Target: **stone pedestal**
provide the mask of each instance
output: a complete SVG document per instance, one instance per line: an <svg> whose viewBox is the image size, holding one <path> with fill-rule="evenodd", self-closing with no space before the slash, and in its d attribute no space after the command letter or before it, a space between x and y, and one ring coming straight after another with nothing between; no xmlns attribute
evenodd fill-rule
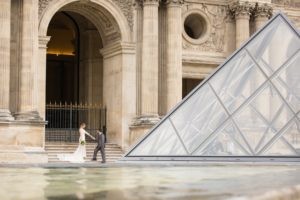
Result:
<svg viewBox="0 0 300 200"><path fill-rule="evenodd" d="M26 121L30 120L34 121L38 120L42 120L38 113L37 92L38 83L37 80L38 76L37 73L38 69L37 65L38 55L38 0L27 0L22 2L23 3L22 8L23 15L22 16L22 26L21 53L21 68L19 72L19 88L18 105L17 111L14 115L17 121L18 120Z"/></svg>
<svg viewBox="0 0 300 200"><path fill-rule="evenodd" d="M166 113L172 109L182 98L182 33L181 10L182 10L181 6L183 2L182 0L167 0L166 3L166 10L167 16L166 14L167 21L166 19L167 31L167 37L166 46L167 44L166 52L167 50L166 57L166 69L165 71L166 75L165 79L166 89L166 96L166 102L167 110L164 112Z"/></svg>
<svg viewBox="0 0 300 200"><path fill-rule="evenodd" d="M48 163L48 158L47 154L44 149L45 134L45 124L40 122L30 122L11 121L9 122L0 122L0 163L19 164L24 163L28 164L29 163Z"/></svg>
<svg viewBox="0 0 300 200"><path fill-rule="evenodd" d="M141 123L144 121L152 122L156 122L159 120L158 115L158 4L159 6L158 0L144 0L143 5L143 30L142 53L141 80L140 103L141 103L140 107L141 115L138 119Z"/></svg>
<svg viewBox="0 0 300 200"><path fill-rule="evenodd" d="M0 121L7 120L12 120L14 119L11 115L9 108L9 98L10 70L10 32L11 26L10 28L11 22L10 16L11 10L11 2L10 0L0 1L0 28L1 26L0 35L0 94L1 92L0 101Z"/></svg>
<svg viewBox="0 0 300 200"><path fill-rule="evenodd" d="M131 146L135 144L140 139L151 129L153 125L151 124L142 124L144 125L134 126L135 125L131 126L130 127L130 133L128 142L129 146Z"/></svg>

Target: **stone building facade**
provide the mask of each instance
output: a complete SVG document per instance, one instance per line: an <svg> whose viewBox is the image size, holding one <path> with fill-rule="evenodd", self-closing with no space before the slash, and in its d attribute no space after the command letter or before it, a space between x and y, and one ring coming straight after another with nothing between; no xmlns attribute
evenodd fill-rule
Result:
<svg viewBox="0 0 300 200"><path fill-rule="evenodd" d="M0 102L0 162L48 162L44 149L45 141L46 103L50 101L73 101L103 104L107 109L107 124L109 142L118 143L124 150L153 125L174 106L197 84L209 74L271 17L273 13L280 11L284 13L300 28L300 3L296 0L139 0L135 1L129 0L5 0L0 2L0 22L1 26L0 37L0 82L1 97ZM63 63L63 74L60 67L57 62ZM58 79L58 72L62 79Z"/></svg>

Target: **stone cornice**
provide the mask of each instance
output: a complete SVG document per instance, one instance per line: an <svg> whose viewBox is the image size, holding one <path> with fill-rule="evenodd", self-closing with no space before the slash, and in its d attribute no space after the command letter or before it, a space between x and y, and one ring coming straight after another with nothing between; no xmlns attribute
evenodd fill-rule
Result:
<svg viewBox="0 0 300 200"><path fill-rule="evenodd" d="M47 45L50 40L51 36L39 36L39 48L45 48L46 50L47 46Z"/></svg>
<svg viewBox="0 0 300 200"><path fill-rule="evenodd" d="M135 52L135 44L131 43L129 43L121 42L123 43L117 42L114 43L109 45L100 50L100 52L103 56L104 58L108 58L116 55L124 53L125 54L134 54Z"/></svg>

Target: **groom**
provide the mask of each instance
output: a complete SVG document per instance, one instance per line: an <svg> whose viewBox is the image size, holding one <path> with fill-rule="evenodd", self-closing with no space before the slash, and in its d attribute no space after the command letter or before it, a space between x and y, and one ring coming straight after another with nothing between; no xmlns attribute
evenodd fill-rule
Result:
<svg viewBox="0 0 300 200"><path fill-rule="evenodd" d="M103 133L101 132L103 131L97 131L96 138L97 145L94 151L93 158L92 160L97 160L97 154L99 150L101 152L102 162L103 163L107 162L105 160L105 137Z"/></svg>

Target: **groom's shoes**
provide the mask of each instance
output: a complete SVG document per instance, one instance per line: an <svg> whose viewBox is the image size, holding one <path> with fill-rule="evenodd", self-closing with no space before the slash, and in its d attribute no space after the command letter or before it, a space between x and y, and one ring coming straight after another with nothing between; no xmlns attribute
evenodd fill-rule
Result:
<svg viewBox="0 0 300 200"><path fill-rule="evenodd" d="M97 159L96 158L92 158L91 162L92 161L97 161Z"/></svg>

